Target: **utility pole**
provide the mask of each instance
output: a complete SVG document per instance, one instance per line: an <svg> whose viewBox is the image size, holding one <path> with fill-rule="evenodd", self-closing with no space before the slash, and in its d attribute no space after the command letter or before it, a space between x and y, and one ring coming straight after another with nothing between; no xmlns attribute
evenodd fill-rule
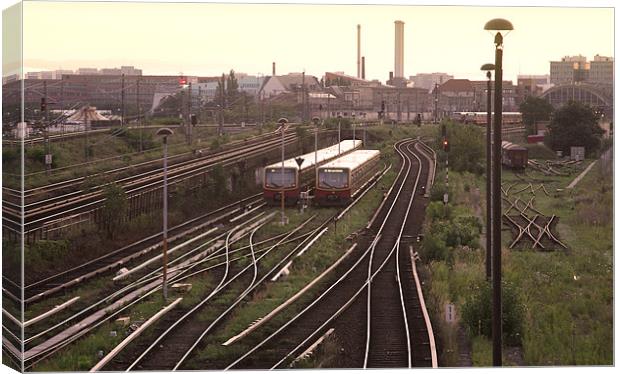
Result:
<svg viewBox="0 0 620 374"><path fill-rule="evenodd" d="M220 97L219 116L219 121L218 132L219 136L223 136L223 118L224 100L225 78L224 74L222 74L221 81Z"/></svg>
<svg viewBox="0 0 620 374"><path fill-rule="evenodd" d="M301 118L302 124L305 120L305 76L305 72L306 71L302 72L302 86L301 93L302 97L301 99L302 103L302 107Z"/></svg>
<svg viewBox="0 0 620 374"><path fill-rule="evenodd" d="M288 121L286 118L281 118L277 121L280 125L281 137L281 181L282 185L281 192L281 224L284 225L287 223L284 209L285 207L285 193L284 170L284 164L285 166L284 159L285 155L284 138L285 128Z"/></svg>
<svg viewBox="0 0 620 374"><path fill-rule="evenodd" d="M46 170L46 174L49 175L51 171L52 157L50 150L49 131L49 117L48 104L47 81L45 80L43 81L44 89L43 108L41 108L43 112L42 114L44 117L43 125L44 127L44 132L46 152L45 160Z"/></svg>
<svg viewBox="0 0 620 374"><path fill-rule="evenodd" d="M139 136L140 139L139 150L142 154L143 150L143 133L141 116L140 97L140 78L138 77L136 81L136 102L138 118Z"/></svg>
<svg viewBox="0 0 620 374"><path fill-rule="evenodd" d="M125 116L125 74L122 74L121 77L121 128L124 124Z"/></svg>
<svg viewBox="0 0 620 374"><path fill-rule="evenodd" d="M187 141L188 145L192 145L192 126L191 121L192 99L192 85L190 81L188 84L188 91L187 114L186 118L187 132Z"/></svg>
<svg viewBox="0 0 620 374"><path fill-rule="evenodd" d="M62 77L61 75L61 80L60 85L61 83L60 90L60 103L61 115L62 125L61 130L61 134L64 135L65 129L64 107L64 80L63 82Z"/></svg>
<svg viewBox="0 0 620 374"><path fill-rule="evenodd" d="M438 92L439 94L438 87L438 83L435 83L435 95L434 102L435 100L434 111L434 123L438 123Z"/></svg>

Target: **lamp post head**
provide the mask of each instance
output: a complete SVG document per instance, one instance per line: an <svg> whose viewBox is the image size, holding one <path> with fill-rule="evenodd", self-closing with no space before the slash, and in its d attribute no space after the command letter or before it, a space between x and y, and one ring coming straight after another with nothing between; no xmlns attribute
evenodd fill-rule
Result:
<svg viewBox="0 0 620 374"><path fill-rule="evenodd" d="M174 132L169 128L161 128L157 130L156 135L166 137L173 134Z"/></svg>
<svg viewBox="0 0 620 374"><path fill-rule="evenodd" d="M494 42L497 46L501 46L503 43L503 39L504 35L507 35L510 31L514 29L510 21L501 18L497 18L489 21L485 24L484 29L488 31L496 31Z"/></svg>
<svg viewBox="0 0 620 374"><path fill-rule="evenodd" d="M312 121L315 125L318 125L320 121L320 118L318 117L314 117L313 116Z"/></svg>
<svg viewBox="0 0 620 374"><path fill-rule="evenodd" d="M485 71L491 71L495 70L495 65L490 63L485 63L487 64L482 65L480 70Z"/></svg>
<svg viewBox="0 0 620 374"><path fill-rule="evenodd" d="M338 114L337 117L339 119L343 118L341 114Z"/></svg>
<svg viewBox="0 0 620 374"><path fill-rule="evenodd" d="M283 117L279 119L278 120L277 122L281 124L282 125L283 125L289 122L287 118Z"/></svg>
<svg viewBox="0 0 620 374"><path fill-rule="evenodd" d="M510 31L514 29L513 26L510 21L504 19L498 18L489 21L485 24L484 29L490 31Z"/></svg>

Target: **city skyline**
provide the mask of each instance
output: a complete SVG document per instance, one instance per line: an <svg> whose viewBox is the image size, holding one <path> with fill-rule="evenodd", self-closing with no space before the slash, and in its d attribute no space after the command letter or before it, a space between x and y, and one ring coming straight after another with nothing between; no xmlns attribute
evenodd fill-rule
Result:
<svg viewBox="0 0 620 374"><path fill-rule="evenodd" d="M249 74L271 75L271 63L276 62L278 74L304 71L308 74L321 76L328 71L339 71L356 76L356 25L361 24L362 40L362 55L366 58L366 79L387 80L389 72L394 70L394 21L401 20L405 23L405 43L404 76L408 77L421 73L446 72L459 78L483 79L479 71L480 64L493 60L492 35L483 30L484 23L492 18L508 18L516 28L505 40L505 80L516 80L517 74L549 74L549 61L558 60L567 55L583 55L590 59L596 54L614 57L613 8L539 8L460 6L296 5L176 3L57 3L25 2L24 7L24 49L24 72L89 67L105 68L132 65L143 70L144 75L218 75L231 69ZM139 26L131 28L109 28L111 18L117 26L139 22ZM233 29L226 34L221 33L227 28ZM207 35L220 35L214 39Z"/></svg>

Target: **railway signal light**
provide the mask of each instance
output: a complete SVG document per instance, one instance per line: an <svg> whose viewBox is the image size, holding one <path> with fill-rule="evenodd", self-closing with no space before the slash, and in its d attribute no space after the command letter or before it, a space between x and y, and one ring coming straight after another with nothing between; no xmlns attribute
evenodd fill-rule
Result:
<svg viewBox="0 0 620 374"><path fill-rule="evenodd" d="M447 138L444 138L443 141L443 149L445 152L449 152L450 148L449 142Z"/></svg>
<svg viewBox="0 0 620 374"><path fill-rule="evenodd" d="M45 97L43 97L41 98L40 109L42 112L46 110L47 108L47 102Z"/></svg>
<svg viewBox="0 0 620 374"><path fill-rule="evenodd" d="M179 79L179 84L180 86L184 86L187 85L187 81L186 77L182 76Z"/></svg>
<svg viewBox="0 0 620 374"><path fill-rule="evenodd" d="M191 117L191 124L195 126L198 122L197 121L197 116L195 114L191 114L190 119Z"/></svg>

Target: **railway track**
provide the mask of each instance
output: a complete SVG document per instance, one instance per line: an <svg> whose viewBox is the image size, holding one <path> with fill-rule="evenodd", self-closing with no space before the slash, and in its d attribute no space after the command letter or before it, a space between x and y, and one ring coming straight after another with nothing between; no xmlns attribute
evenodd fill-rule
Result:
<svg viewBox="0 0 620 374"><path fill-rule="evenodd" d="M119 359L104 368L104 370L175 370L180 366L200 343L204 337L223 321L232 310L276 272L288 258L298 251L300 247L310 239L316 228L307 235L300 236L301 241L283 256L279 258L276 264L266 267L259 267L260 261L289 239L311 221L315 217L311 217L296 228L290 231L276 243L265 248L258 254L253 241L253 236L262 225L254 228L250 234L250 256L253 262L242 268L234 268L226 258L226 269L221 276L219 284L210 293L191 309L172 319L174 323L165 328L166 324L161 326L159 330L166 329L162 332L157 332L156 337L145 349L140 348L132 350L138 355L129 353L127 357ZM237 283L240 293L235 292L231 303L220 305L217 298L226 293L229 286ZM217 311L211 318L200 317L205 313L207 305L210 312ZM271 255L278 256L278 251Z"/></svg>
<svg viewBox="0 0 620 374"><path fill-rule="evenodd" d="M79 190L44 199L31 203L26 203L23 230L27 238L32 234L42 236L46 227L54 229L92 219L100 208L105 200L102 194L101 185L84 191ZM277 149L280 145L280 140L270 139L265 141L196 160L184 161L169 168L169 186L203 175L202 184L207 172L214 166L218 164L225 167L234 165L249 157L260 155L271 149ZM116 182L122 185L129 199L155 193L160 193L162 188L161 168L117 180ZM22 228L19 222L21 214L20 205L9 203L5 200L3 206L3 227L18 233ZM296 134L288 134L285 139L285 143L288 147L296 142Z"/></svg>
<svg viewBox="0 0 620 374"><path fill-rule="evenodd" d="M423 333L418 321L406 323L421 318L422 308L413 295L414 287L412 278L406 278L412 273L405 270L410 261L402 261L405 252L398 249L403 236L416 228L415 222L403 216L412 211L411 217L418 216L421 224L425 202L412 192L418 191L418 182L428 171L429 165L423 166L421 161L410 147L415 142L405 141L395 146L403 161L400 171L386 198L367 227L368 231L358 242L357 253L339 267L340 278L326 286L324 291L300 312L234 361L219 364L227 369L236 368L246 369L283 368L327 331L335 326L337 336L342 329L342 337L354 338L341 346L353 357L348 367L391 367L432 366L437 364L427 357L432 357L428 342L432 329L428 320L423 318ZM351 317L348 310L353 304L360 304L362 293L368 296L369 314L366 334L359 327L360 312ZM388 287L378 292L368 292L369 288ZM408 203L417 203L410 211ZM364 344L366 335L368 344Z"/></svg>
<svg viewBox="0 0 620 374"><path fill-rule="evenodd" d="M125 286L121 290L117 290L84 308L70 317L59 322L50 328L28 337L25 341L26 349L24 356L27 368L31 368L42 360L54 354L59 350L92 331L107 321L112 319L127 309L161 289L161 266L156 268ZM177 257L169 263L169 283L179 282L195 275L221 267L225 262L212 262L220 258L224 247L220 244L222 237L226 238L230 231L226 231L214 238L207 240L182 256ZM264 215L264 211L239 222L237 227L244 227ZM52 336L50 334L62 327L66 328ZM236 242L242 238L235 236L229 241ZM237 257L233 261L237 261L242 257ZM77 321L78 317L82 317L81 321ZM207 249L203 248L210 245Z"/></svg>
<svg viewBox="0 0 620 374"><path fill-rule="evenodd" d="M110 252L72 268L28 284L24 288L24 303L29 304L40 301L52 295L62 291L66 291L93 277L105 274L119 268L126 263L146 255L160 246L161 242L162 232L159 232L129 245ZM169 237L171 242L176 238L180 238L195 232L197 228L211 227L229 218L233 215L256 206L262 203L260 194L256 194L197 217L169 229Z"/></svg>
<svg viewBox="0 0 620 374"><path fill-rule="evenodd" d="M201 345L205 336L219 326L233 309L243 302L245 298L257 290L265 281L281 271L285 262L290 260L294 254L300 254L325 232L328 225L333 221L333 217L326 220L316 228L305 234L295 239L288 239L291 235L309 222L312 218L306 221L286 235L279 241L265 250L260 256L256 257L258 251L254 252L252 243L254 234L260 227L255 228L250 235L250 247L253 263L240 270L237 274L224 284L225 286L253 266L254 270L252 278L247 286L225 309L220 307L217 315L206 323L194 321L214 293L222 290L221 286L216 287L209 295L193 308L186 312L177 312L167 320L174 322L161 325L155 334L157 338L149 344L142 343L129 352L105 366L103 370L175 370L181 368L192 355L195 349ZM301 240L294 248L278 259L277 263L267 269L259 270L257 263L274 249L287 241ZM225 274L220 281L220 286L226 277ZM377 175L374 179L375 183L381 176ZM370 182L366 190L374 185ZM218 307L212 305L211 310ZM162 326L170 326L164 330ZM245 277L250 278L246 273Z"/></svg>

